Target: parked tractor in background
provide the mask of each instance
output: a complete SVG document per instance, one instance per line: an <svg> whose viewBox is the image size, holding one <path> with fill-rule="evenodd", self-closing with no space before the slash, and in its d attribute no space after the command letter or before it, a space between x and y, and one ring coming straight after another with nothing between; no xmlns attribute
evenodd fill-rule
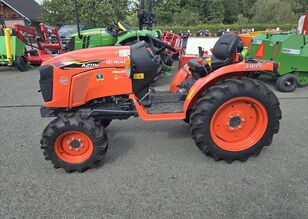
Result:
<svg viewBox="0 0 308 219"><path fill-rule="evenodd" d="M276 87L279 91L284 92L292 92L299 86L297 85L303 86L308 84L308 13L306 16L302 16L299 22L298 33L291 32L285 33L271 33L261 34L253 38L250 44L246 58L250 59L252 58L264 60L269 60L277 62L281 64L279 69L273 77L277 78ZM259 71L252 74L253 77L257 77L260 75Z"/></svg>
<svg viewBox="0 0 308 219"><path fill-rule="evenodd" d="M143 40L148 42L148 35L159 38L162 36L162 31L153 29L153 26L157 21L153 12L152 11L152 1L149 0L148 11L145 10L145 1L143 0L141 2L141 7L137 14L139 25L139 30L134 30L126 23L122 21L116 22L112 22L112 24L105 28L101 28L89 29L81 31L80 29L79 12L78 14L79 9L76 0L74 1L75 9L75 13L77 25L77 33L69 36L70 40L67 46L68 51L70 51L88 48L92 48L102 46L127 45L131 45L135 43Z"/></svg>

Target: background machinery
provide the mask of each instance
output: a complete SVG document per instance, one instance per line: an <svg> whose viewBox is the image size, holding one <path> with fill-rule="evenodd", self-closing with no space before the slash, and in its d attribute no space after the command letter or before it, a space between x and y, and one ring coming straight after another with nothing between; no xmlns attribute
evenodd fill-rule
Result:
<svg viewBox="0 0 308 219"><path fill-rule="evenodd" d="M307 33L308 29L308 15L302 16L299 22L299 27L297 32L279 33L269 33L261 34L253 38L251 41L246 58L251 59L271 60L280 63L280 67L274 76L277 80L276 85L277 89L282 92L291 92L295 90L298 85L303 86L308 84L308 37ZM252 75L256 78L259 74L257 72Z"/></svg>

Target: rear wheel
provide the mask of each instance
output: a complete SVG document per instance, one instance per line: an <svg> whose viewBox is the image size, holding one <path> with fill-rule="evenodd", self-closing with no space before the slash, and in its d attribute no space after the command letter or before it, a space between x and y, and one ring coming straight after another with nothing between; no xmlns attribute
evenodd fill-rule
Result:
<svg viewBox="0 0 308 219"><path fill-rule="evenodd" d="M298 79L296 75L292 74L287 74L282 76L277 79L276 86L277 90L281 91L282 92L292 92L297 88L298 84Z"/></svg>
<svg viewBox="0 0 308 219"><path fill-rule="evenodd" d="M251 79L244 78L242 79L228 79L217 85L212 86L201 95L193 107L190 119L192 134L196 144L203 153L212 157L217 161L224 160L230 163L235 160L246 161L250 156L259 154L264 146L270 145L274 134L278 133L279 129L279 121L281 118L281 112L278 99L267 87Z"/></svg>
<svg viewBox="0 0 308 219"><path fill-rule="evenodd" d="M96 125L93 118L89 117L83 117L77 114L71 114L67 115L62 115L51 122L45 129L42 135L41 146L46 160L51 160L55 168L64 168L67 172L78 171L82 172L93 167L102 160L107 150L108 146L107 136L103 127Z"/></svg>

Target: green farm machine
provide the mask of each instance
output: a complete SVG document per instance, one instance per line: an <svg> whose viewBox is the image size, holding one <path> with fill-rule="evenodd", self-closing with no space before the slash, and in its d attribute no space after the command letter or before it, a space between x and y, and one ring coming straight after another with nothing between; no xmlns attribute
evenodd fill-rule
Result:
<svg viewBox="0 0 308 219"><path fill-rule="evenodd" d="M0 31L0 66L5 66L16 67L22 72L27 70L27 61L24 55L25 46L24 42L19 39L15 34L14 30L10 28L6 28L4 20L3 21L0 17L0 26L1 24Z"/></svg>
<svg viewBox="0 0 308 219"><path fill-rule="evenodd" d="M250 44L246 58L249 59L254 59L271 60L280 63L280 67L277 72L273 77L277 78L276 87L279 91L284 92L291 92L295 90L298 85L303 86L308 84L308 22L308 15L301 17L299 27L297 32L284 33L280 33L270 34L272 33L261 34L253 38ZM258 76L259 72L253 75Z"/></svg>

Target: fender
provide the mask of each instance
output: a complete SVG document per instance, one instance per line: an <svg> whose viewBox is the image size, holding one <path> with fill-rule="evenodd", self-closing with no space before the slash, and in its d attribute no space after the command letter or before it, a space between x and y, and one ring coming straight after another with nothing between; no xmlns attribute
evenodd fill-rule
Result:
<svg viewBox="0 0 308 219"><path fill-rule="evenodd" d="M255 62L242 62L235 64L226 66L219 69L213 72L207 76L198 80L191 88L188 94L184 103L184 112L191 108L199 94L203 91L210 85L223 78L229 78L235 76L243 77L247 75L248 72L259 71L272 72L276 72L278 69L279 65L278 63L270 62L264 62L259 61Z"/></svg>
<svg viewBox="0 0 308 219"><path fill-rule="evenodd" d="M150 30L144 30L142 31L138 30L134 30L136 31L132 31L126 32L124 33L119 35L115 44L116 45L122 45L124 41L125 42L126 42L130 40L136 40L138 36L139 37L145 37L147 33L155 37L158 37L158 33L156 31Z"/></svg>

